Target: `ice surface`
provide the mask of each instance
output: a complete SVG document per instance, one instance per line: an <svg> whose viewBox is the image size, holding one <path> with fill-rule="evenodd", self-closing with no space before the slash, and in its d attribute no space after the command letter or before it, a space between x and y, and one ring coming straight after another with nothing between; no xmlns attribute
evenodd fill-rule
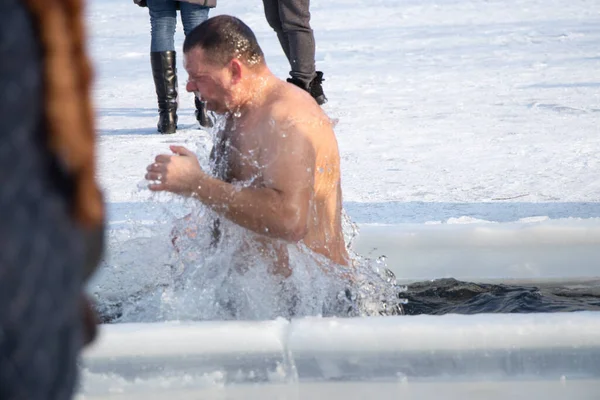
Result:
<svg viewBox="0 0 600 400"><path fill-rule="evenodd" d="M600 374L600 314L591 312L562 314L476 315L377 317L355 319L305 318L290 321L254 322L227 321L186 323L120 324L103 326L97 343L84 353L84 391L95 396L119 388L133 395L158 385L173 391L214 388L228 388L232 385L289 383L293 388L312 382L342 382L373 381L411 384L426 380L440 384L447 381L478 382L516 380L557 382L561 379L597 379Z"/></svg>

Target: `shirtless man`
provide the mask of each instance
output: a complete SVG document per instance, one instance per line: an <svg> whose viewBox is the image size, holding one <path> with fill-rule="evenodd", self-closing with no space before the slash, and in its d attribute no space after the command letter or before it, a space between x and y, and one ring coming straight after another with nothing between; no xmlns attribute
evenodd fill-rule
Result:
<svg viewBox="0 0 600 400"><path fill-rule="evenodd" d="M287 266L287 244L300 242L339 265L349 265L341 224L342 199L340 181L340 162L337 142L329 119L306 91L279 79L268 69L262 51L251 29L235 17L220 15L207 20L187 35L184 44L185 67L189 75L186 90L200 94L210 111L227 115L226 127L219 134L211 155L216 169L210 174L203 171L194 153L182 146L171 146L172 155L159 155L147 169L146 179L155 182L148 185L152 191L164 191L195 198L236 224L259 234L257 242L275 247L274 272L288 277L291 272Z"/></svg>

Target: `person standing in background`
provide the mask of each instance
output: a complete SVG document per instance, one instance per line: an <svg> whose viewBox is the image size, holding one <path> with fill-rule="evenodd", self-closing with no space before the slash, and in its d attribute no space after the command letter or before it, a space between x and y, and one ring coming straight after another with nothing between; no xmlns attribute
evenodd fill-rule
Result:
<svg viewBox="0 0 600 400"><path fill-rule="evenodd" d="M95 131L90 93L92 74L86 53L82 0L0 0L0 338L0 399L70 399L73 395L77 378L77 360L82 346L94 340L97 322L90 302L85 294L84 286L96 268L102 255L104 239L104 203L95 178Z"/></svg>
<svg viewBox="0 0 600 400"><path fill-rule="evenodd" d="M323 72L315 70L315 43L314 34L310 24L310 0L263 0L264 10L267 21L276 33L282 48L290 64L291 69L290 73L291 78L287 78L287 82L294 84L310 93L317 103L321 105L328 102L322 87L323 77Z"/></svg>
<svg viewBox="0 0 600 400"><path fill-rule="evenodd" d="M197 26L208 18L210 8L216 7L216 0L133 0L139 7L147 7L149 11L151 28L151 67L158 101L159 119L157 126L158 133L167 134L175 133L177 128L178 86L174 38L176 27L177 10L179 10L185 36ZM202 127L210 127L212 124L208 116L205 103L201 101L196 93L195 99L196 118Z"/></svg>

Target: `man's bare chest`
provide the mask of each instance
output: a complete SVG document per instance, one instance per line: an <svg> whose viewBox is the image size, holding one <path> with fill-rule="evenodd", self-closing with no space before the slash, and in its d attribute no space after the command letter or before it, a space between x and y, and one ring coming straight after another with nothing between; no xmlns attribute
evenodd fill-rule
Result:
<svg viewBox="0 0 600 400"><path fill-rule="evenodd" d="M211 155L211 159L213 166L213 174L217 177L230 183L241 182L253 185L259 185L262 180L262 167L260 161L260 150L258 142L252 135L239 132L224 131L217 136Z"/></svg>

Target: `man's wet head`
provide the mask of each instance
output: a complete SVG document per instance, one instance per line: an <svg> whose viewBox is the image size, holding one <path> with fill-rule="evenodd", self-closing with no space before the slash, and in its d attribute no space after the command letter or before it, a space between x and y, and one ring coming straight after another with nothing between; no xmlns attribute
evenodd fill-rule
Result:
<svg viewBox="0 0 600 400"><path fill-rule="evenodd" d="M209 19L202 23L186 36L183 47L184 55L184 65L189 75L188 82L186 86L187 91L200 94L202 100L207 101L208 109L219 113L223 113L237 109L252 99L257 80L267 71L264 55L251 29L239 19L231 16L221 15Z"/></svg>

